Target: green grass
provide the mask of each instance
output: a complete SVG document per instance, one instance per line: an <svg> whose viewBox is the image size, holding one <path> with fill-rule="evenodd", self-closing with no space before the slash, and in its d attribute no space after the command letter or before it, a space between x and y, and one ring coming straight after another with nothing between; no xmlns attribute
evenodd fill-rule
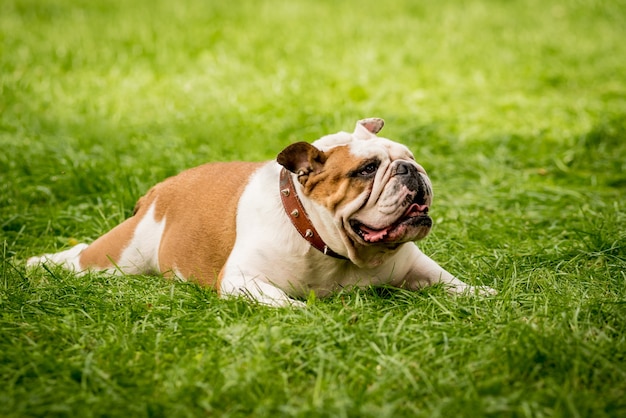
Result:
<svg viewBox="0 0 626 418"><path fill-rule="evenodd" d="M622 1L457 0L444 2L295 0L290 2L3 0L0 8L0 416L363 416L382 417L521 416L616 417L626 415L626 2ZM310 300L307 309L270 309L240 300L221 300L209 290L152 277L75 276L56 269L26 272L26 257L67 247L74 241L91 241L129 215L138 197L162 178L209 160L271 160L286 144L352 128L357 119L370 116L386 118L385 136L407 143L428 171L435 185L434 231L420 247L465 281L497 287L500 295L490 298L449 297L438 286L416 293L387 289L351 291L323 300Z"/></svg>

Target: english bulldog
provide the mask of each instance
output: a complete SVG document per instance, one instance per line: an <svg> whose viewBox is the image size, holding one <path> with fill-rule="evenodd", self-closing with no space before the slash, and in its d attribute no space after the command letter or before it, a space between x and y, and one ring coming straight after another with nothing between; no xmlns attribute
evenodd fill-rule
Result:
<svg viewBox="0 0 626 418"><path fill-rule="evenodd" d="M211 163L187 170L154 186L137 203L132 216L90 244L79 244L62 252L29 258L28 267L50 262L81 273L91 270L122 274L156 274L194 281L217 290L221 296L243 295L260 303L273 306L298 305L312 292L321 298L341 289L385 285L414 290L440 282L452 293L490 294L496 292L488 287L472 287L459 280L418 249L414 242L427 236L434 224L429 214L433 197L431 180L406 146L377 135L384 125L383 119L369 118L358 122L353 133L341 132L325 136L312 143L300 142L289 145L279 153L275 161L261 163L247 162Z"/></svg>

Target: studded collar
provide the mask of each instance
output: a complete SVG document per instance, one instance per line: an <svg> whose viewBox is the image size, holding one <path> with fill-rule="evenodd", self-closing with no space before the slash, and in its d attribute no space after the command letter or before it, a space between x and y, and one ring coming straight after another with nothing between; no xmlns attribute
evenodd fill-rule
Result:
<svg viewBox="0 0 626 418"><path fill-rule="evenodd" d="M347 260L345 257L335 252L327 246L316 230L308 216L299 198L289 171L283 168L280 174L279 189L282 202L285 212L300 235L306 240L315 248L324 254L339 259Z"/></svg>

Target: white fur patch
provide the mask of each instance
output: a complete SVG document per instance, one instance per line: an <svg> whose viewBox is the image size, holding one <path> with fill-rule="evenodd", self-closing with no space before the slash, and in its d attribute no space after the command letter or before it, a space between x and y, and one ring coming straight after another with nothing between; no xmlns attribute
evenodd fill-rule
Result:
<svg viewBox="0 0 626 418"><path fill-rule="evenodd" d="M165 216L161 221L157 222L154 215L156 202L154 201L135 229L133 237L128 245L123 251L119 260L117 266L124 274L142 274L155 272L159 272L159 263L158 254L161 241L166 222Z"/></svg>

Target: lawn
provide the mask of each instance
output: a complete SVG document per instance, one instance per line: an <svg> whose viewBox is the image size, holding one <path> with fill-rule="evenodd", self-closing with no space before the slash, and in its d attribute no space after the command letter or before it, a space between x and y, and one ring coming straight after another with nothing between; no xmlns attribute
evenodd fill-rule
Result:
<svg viewBox="0 0 626 418"><path fill-rule="evenodd" d="M170 416L483 417L626 417L626 2L622 0L454 0L437 2L296 0L291 1L1 0L0 5L0 417L55 416ZM497 297L451 297L439 286L414 293L390 289L348 290L327 299L309 298L306 308L266 308L239 299L221 300L210 290L157 277L90 275L79 277L53 267L26 271L25 258L93 240L131 214L136 199L159 180L209 160L270 160L289 143L353 128L356 119L379 116L388 123L380 134L407 144L433 179L435 229L419 247L463 280L499 289Z"/></svg>

